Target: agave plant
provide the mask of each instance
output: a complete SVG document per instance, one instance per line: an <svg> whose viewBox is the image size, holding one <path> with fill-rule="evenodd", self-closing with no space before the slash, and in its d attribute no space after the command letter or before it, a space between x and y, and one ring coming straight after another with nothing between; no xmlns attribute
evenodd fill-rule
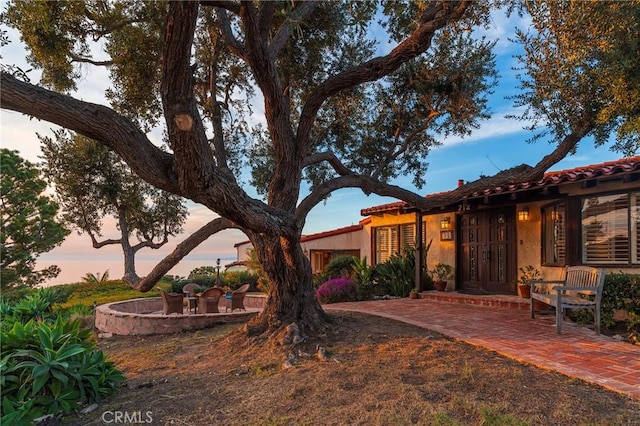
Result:
<svg viewBox="0 0 640 426"><path fill-rule="evenodd" d="M84 277L82 277L82 281L88 283L93 284L97 284L105 282L109 280L109 271L107 270L102 274L99 273L99 272L95 274L91 273L86 273Z"/></svg>
<svg viewBox="0 0 640 426"><path fill-rule="evenodd" d="M28 424L31 420L44 414L56 414L67 413L77 409L80 401L97 402L105 395L112 393L124 378L111 362L107 361L103 353L94 349L95 345L91 338L91 330L81 329L79 321L67 321L60 318L53 325L44 322L28 321L25 325L17 321L11 330L2 333L3 357L0 361L0 384L3 390L3 401L0 422L4 424Z"/></svg>

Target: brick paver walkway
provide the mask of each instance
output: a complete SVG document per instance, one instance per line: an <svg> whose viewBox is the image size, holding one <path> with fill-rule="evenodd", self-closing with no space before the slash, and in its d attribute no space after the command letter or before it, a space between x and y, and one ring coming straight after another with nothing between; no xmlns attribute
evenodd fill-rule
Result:
<svg viewBox="0 0 640 426"><path fill-rule="evenodd" d="M561 335L556 335L554 315L538 316L532 321L528 310L468 305L421 299L395 299L390 300L344 303L325 305L325 309L350 310L390 318L438 332L447 336L489 349L516 360L530 363L542 368L551 369L567 375L600 385L608 389L623 393L640 401L640 347L617 341L603 335L597 336L592 330L581 327L564 327Z"/></svg>

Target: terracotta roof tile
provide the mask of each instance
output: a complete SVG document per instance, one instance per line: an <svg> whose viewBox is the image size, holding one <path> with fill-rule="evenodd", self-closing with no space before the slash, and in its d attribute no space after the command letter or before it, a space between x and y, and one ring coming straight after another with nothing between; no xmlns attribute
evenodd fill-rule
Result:
<svg viewBox="0 0 640 426"><path fill-rule="evenodd" d="M513 184L501 186L489 186L471 193L467 198L479 197L507 192L514 192L539 187L552 186L605 176L609 176L622 173L628 173L640 171L640 156L636 156L607 162L577 167L575 168L557 171L546 172L541 180L535 181L521 182ZM410 207L409 203L402 201L375 206L361 210L361 215L366 216L371 214L397 210ZM436 197L451 194L456 190L452 190L426 195L426 198Z"/></svg>

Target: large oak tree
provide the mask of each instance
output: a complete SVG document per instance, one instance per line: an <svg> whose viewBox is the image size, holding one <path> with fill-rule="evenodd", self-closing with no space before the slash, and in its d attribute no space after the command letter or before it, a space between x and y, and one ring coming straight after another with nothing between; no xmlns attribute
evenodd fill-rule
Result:
<svg viewBox="0 0 640 426"><path fill-rule="evenodd" d="M107 91L110 107L93 104L2 74L2 107L48 120L93 139L113 150L143 179L157 187L202 204L221 216L185 240L145 278L132 284L145 292L177 261L200 242L221 229L236 227L248 236L272 286L265 311L249 325L252 332L278 331L293 323L303 333L322 332L327 318L313 296L310 267L298 243L308 212L338 189L351 187L404 200L426 210L436 201L388 183L400 174L411 174L417 187L422 185L429 149L451 134L466 135L487 115L486 96L495 80L491 44L469 37L469 29L486 21L490 3L465 1L377 2L217 1L156 3L130 2L12 2L4 20L19 29L30 50L30 62L43 70L42 85L60 92L73 90L80 74L77 64L109 67L113 86ZM535 177L566 155L585 136L596 130L595 124L577 120L558 135L559 156L547 157L535 168L518 169L521 177ZM144 132L161 121L166 127L170 149L163 150L150 142ZM264 111L265 127L253 126L247 120L254 90L260 97ZM238 171L244 166L251 166L251 182L265 199L250 197ZM105 58L92 58L90 40L104 40ZM573 2L561 5L573 19L582 19ZM369 35L373 32L390 47L381 51ZM305 179L311 185L308 194L301 191ZM535 109L535 92L528 101Z"/></svg>

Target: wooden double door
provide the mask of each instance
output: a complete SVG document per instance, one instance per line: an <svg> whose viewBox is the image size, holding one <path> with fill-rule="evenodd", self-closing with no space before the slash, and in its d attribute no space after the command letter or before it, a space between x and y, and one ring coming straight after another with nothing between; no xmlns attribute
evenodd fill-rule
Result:
<svg viewBox="0 0 640 426"><path fill-rule="evenodd" d="M459 219L458 237L458 285L464 290L474 290L502 294L516 294L517 264L517 245L514 207L476 212L463 215Z"/></svg>

